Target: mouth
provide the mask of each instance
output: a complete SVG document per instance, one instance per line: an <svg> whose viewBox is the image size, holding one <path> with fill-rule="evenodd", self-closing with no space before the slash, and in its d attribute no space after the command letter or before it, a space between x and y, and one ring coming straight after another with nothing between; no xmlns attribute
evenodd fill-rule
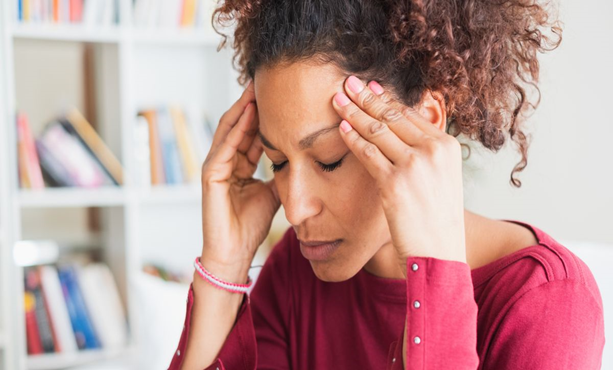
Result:
<svg viewBox="0 0 613 370"><path fill-rule="evenodd" d="M307 259L313 261L320 261L327 260L338 248L342 241L342 239L336 239L338 240L322 241L303 241L299 240L300 244L300 249L303 256Z"/></svg>

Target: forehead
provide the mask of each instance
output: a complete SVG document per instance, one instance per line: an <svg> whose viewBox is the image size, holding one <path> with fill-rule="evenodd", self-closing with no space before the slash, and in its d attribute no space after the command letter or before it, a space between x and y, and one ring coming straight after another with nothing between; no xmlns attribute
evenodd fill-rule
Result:
<svg viewBox="0 0 613 370"><path fill-rule="evenodd" d="M332 64L319 64L304 62L298 62L293 64L257 69L254 81L255 94L258 108L260 131L263 135L275 144L281 145L278 140L288 140L287 134L292 136L292 143L297 145L297 141L305 135L338 122L340 118L332 105L332 99L335 93L343 91L343 83L346 76L339 68Z"/></svg>

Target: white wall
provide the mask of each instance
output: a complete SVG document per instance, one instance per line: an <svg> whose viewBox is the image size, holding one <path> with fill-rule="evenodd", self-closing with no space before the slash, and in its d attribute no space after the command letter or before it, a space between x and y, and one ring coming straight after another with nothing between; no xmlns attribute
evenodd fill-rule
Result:
<svg viewBox="0 0 613 370"><path fill-rule="evenodd" d="M516 189L508 182L510 174L519 157L513 146L493 155L475 156L467 166L480 166L480 172L465 180L465 207L473 211L490 217L523 220L542 229L555 238L613 242L613 117L608 111L613 105L611 89L613 85L613 2L599 0L565 1L560 5L560 18L564 23L563 39L559 48L541 58L541 103L536 112L528 121L533 138L526 169L518 175L523 187Z"/></svg>

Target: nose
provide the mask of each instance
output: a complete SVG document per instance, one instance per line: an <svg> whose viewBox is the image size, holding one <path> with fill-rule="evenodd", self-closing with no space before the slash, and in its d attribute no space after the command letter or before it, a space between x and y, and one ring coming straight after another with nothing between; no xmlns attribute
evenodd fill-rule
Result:
<svg viewBox="0 0 613 370"><path fill-rule="evenodd" d="M285 198L281 194L281 199L285 199L283 205L287 221L294 226L300 225L309 218L315 216L321 212L322 208L321 201L317 193L315 184L308 179L313 177L299 170L290 171L285 188Z"/></svg>

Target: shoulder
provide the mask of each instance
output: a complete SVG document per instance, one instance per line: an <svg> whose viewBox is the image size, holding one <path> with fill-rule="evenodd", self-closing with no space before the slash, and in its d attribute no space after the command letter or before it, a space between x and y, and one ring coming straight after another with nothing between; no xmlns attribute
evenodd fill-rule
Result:
<svg viewBox="0 0 613 370"><path fill-rule="evenodd" d="M545 297L552 302L559 302L588 301L593 308L602 311L602 299L594 276L584 261L542 229L530 224L519 222L534 231L537 238L538 244L519 250L501 259L492 265L490 269L485 269L477 273L473 272L475 287L475 296L479 305L485 307L489 306L496 307L503 313L515 304L519 305L528 301Z"/></svg>

